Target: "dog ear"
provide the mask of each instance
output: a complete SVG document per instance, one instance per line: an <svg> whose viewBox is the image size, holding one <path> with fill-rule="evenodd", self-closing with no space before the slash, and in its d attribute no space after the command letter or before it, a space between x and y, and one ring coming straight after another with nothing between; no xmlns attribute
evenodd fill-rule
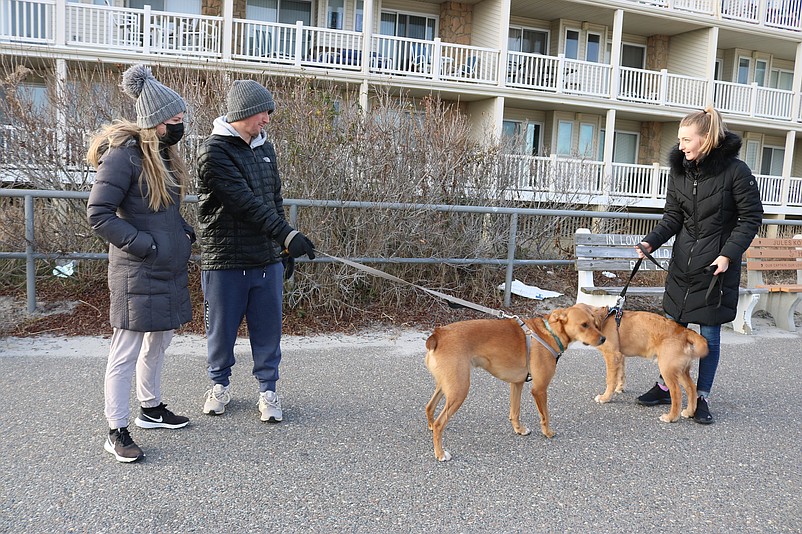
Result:
<svg viewBox="0 0 802 534"><path fill-rule="evenodd" d="M552 311L548 318L549 322L554 322L558 321L563 322L567 319L567 309L556 309Z"/></svg>

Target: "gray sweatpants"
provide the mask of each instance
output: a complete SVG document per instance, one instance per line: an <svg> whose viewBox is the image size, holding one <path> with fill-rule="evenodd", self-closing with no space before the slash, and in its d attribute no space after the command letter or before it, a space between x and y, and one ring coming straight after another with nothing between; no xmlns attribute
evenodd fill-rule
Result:
<svg viewBox="0 0 802 534"><path fill-rule="evenodd" d="M104 412L111 430L128 426L130 411L129 402L132 376L136 370L136 396L143 407L158 407L161 402L161 393L160 384L165 351L173 338L174 330L154 332L139 332L114 328L107 364L104 383L105 405Z"/></svg>

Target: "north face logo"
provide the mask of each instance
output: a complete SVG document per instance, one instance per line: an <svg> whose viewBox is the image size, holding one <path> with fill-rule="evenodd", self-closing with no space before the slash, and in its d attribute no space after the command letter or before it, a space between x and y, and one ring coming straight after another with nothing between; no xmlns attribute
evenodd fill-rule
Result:
<svg viewBox="0 0 802 534"><path fill-rule="evenodd" d="M269 157L263 157L263 161L267 162L265 163L270 163L271 161Z"/></svg>

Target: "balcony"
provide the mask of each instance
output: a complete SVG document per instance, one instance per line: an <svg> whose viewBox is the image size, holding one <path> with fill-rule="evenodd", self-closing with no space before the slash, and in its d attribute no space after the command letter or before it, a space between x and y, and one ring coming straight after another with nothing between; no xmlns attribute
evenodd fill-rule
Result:
<svg viewBox="0 0 802 534"><path fill-rule="evenodd" d="M627 0L636 4L701 15L707 15L715 19L746 23L763 27L798 32L802 31L802 0L651 0Z"/></svg>
<svg viewBox="0 0 802 534"><path fill-rule="evenodd" d="M669 168L658 164L647 165L616 163L611 163L607 172L604 162L552 155L548 156L509 156L503 174L514 178L509 190L515 199L527 201L555 201L585 203L645 208L661 208L664 204L669 177ZM761 193L761 200L769 213L802 213L802 178L795 177L785 180L779 176L756 175Z"/></svg>

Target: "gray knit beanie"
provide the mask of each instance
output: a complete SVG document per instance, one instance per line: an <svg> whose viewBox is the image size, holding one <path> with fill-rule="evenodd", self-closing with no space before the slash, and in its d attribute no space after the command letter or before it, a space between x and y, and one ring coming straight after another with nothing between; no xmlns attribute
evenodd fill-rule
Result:
<svg viewBox="0 0 802 534"><path fill-rule="evenodd" d="M238 121L252 116L265 111L272 113L275 109L275 104L271 92L255 80L235 80L233 85L227 96L227 110L226 119L229 123Z"/></svg>
<svg viewBox="0 0 802 534"><path fill-rule="evenodd" d="M138 64L127 69L123 74L121 87L126 94L136 100L135 106L137 117L137 125L142 128L153 128L181 112L186 112L186 104L179 94L157 81L151 72L151 68L143 64Z"/></svg>

